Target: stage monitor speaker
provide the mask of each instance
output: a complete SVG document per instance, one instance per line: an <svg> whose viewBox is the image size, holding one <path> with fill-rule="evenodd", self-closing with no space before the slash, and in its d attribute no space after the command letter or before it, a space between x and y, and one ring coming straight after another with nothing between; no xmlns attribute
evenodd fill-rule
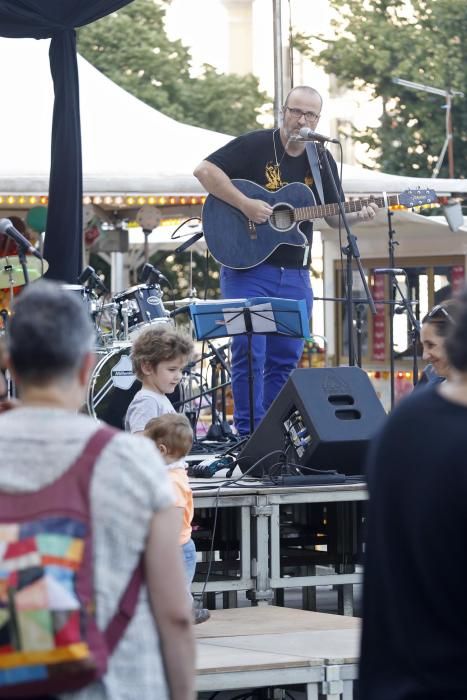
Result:
<svg viewBox="0 0 467 700"><path fill-rule="evenodd" d="M303 474L311 474L304 467L327 470L333 469L347 475L363 474L365 455L369 442L384 422L386 414L366 373L358 367L337 367L333 368L295 369L239 455L239 468L244 472L270 452L277 450L286 452L287 461L300 467ZM266 473L279 472L280 455L276 453L261 461L249 474L260 477Z"/></svg>

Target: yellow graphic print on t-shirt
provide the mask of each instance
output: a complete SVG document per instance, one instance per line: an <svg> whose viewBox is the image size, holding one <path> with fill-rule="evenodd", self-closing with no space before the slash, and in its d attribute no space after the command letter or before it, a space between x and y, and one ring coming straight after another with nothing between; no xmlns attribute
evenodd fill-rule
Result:
<svg viewBox="0 0 467 700"><path fill-rule="evenodd" d="M288 182L282 180L282 178L279 165L270 162L266 164L265 173L265 188L271 191L275 191L288 184ZM314 181L310 173L305 178L304 183L311 188Z"/></svg>
<svg viewBox="0 0 467 700"><path fill-rule="evenodd" d="M270 162L266 165L265 172L265 179L266 183L265 186L267 190L276 191L288 183L282 181L280 170L279 166Z"/></svg>

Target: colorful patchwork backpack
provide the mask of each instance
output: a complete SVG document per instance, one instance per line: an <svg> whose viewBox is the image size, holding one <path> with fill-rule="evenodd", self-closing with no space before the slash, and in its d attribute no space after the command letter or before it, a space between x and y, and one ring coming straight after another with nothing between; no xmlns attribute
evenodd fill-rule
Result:
<svg viewBox="0 0 467 700"><path fill-rule="evenodd" d="M105 673L108 659L124 632L134 612L142 579L142 564L134 573L120 601L118 611L103 634L96 625L93 574L92 529L90 507L90 484L95 462L103 448L118 431L104 426L95 432L76 461L59 479L38 491L27 493L0 493L0 698L30 698L79 689L96 680Z"/></svg>

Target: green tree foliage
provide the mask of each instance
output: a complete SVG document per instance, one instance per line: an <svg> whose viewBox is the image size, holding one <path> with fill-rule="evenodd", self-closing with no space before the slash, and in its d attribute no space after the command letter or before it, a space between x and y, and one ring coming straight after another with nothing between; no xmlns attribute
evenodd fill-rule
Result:
<svg viewBox="0 0 467 700"><path fill-rule="evenodd" d="M267 95L259 90L257 79L253 75L243 76L220 74L211 66L205 65L201 76L195 79L190 76L190 52L180 41L170 41L165 31L164 20L168 0L135 0L119 11L80 29L78 35L78 49L81 55L113 81L149 105L177 120L234 135L260 127L257 118L263 105L268 101Z"/></svg>
<svg viewBox="0 0 467 700"><path fill-rule="evenodd" d="M258 79L251 74L245 76L218 73L212 65L204 64L202 75L197 79L193 79L187 84L182 98L185 117L185 121L196 126L208 127L214 130L229 134L237 135L244 132L260 128L257 119L261 106L268 102L267 94L259 91Z"/></svg>
<svg viewBox="0 0 467 700"><path fill-rule="evenodd" d="M329 0L336 13L336 18L333 23L334 38L298 35L295 40L297 48L336 76L341 83L349 87L359 88L364 85L383 100L382 121L380 127L355 134L355 138L380 151L379 165L384 171L422 176L431 175L442 148L446 133L444 101L443 97L402 87L393 83L392 78L397 77L426 85L462 91L467 96L467 52L465 38L467 34L467 12L465 0ZM452 119L454 138L455 176L464 176L467 157L467 101L459 97L453 100ZM448 177L448 159L446 153L440 173L441 177Z"/></svg>
<svg viewBox="0 0 467 700"><path fill-rule="evenodd" d="M166 276L171 284L176 299L185 298L189 296L191 284L196 292L198 298L218 299L219 295L219 266L213 258L205 254L193 253L192 258L189 252L172 255L157 253L152 256L150 262ZM171 296L166 289L166 299L171 299ZM191 273L189 268L192 264Z"/></svg>

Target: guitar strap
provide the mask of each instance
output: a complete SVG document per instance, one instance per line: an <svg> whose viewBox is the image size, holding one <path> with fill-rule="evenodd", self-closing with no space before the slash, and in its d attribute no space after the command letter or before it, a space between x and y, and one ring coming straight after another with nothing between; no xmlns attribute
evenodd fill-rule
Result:
<svg viewBox="0 0 467 700"><path fill-rule="evenodd" d="M313 179L321 204L324 205L324 197L322 181L316 146L316 144L312 142L307 142L305 147ZM311 256L311 250L313 238L313 229L310 225L310 232L306 235L308 240L308 244L305 250L303 262L304 267L308 264L308 256Z"/></svg>
<svg viewBox="0 0 467 700"><path fill-rule="evenodd" d="M312 175L320 201L321 206L325 204L321 174L316 146L315 142L306 142L306 151Z"/></svg>

